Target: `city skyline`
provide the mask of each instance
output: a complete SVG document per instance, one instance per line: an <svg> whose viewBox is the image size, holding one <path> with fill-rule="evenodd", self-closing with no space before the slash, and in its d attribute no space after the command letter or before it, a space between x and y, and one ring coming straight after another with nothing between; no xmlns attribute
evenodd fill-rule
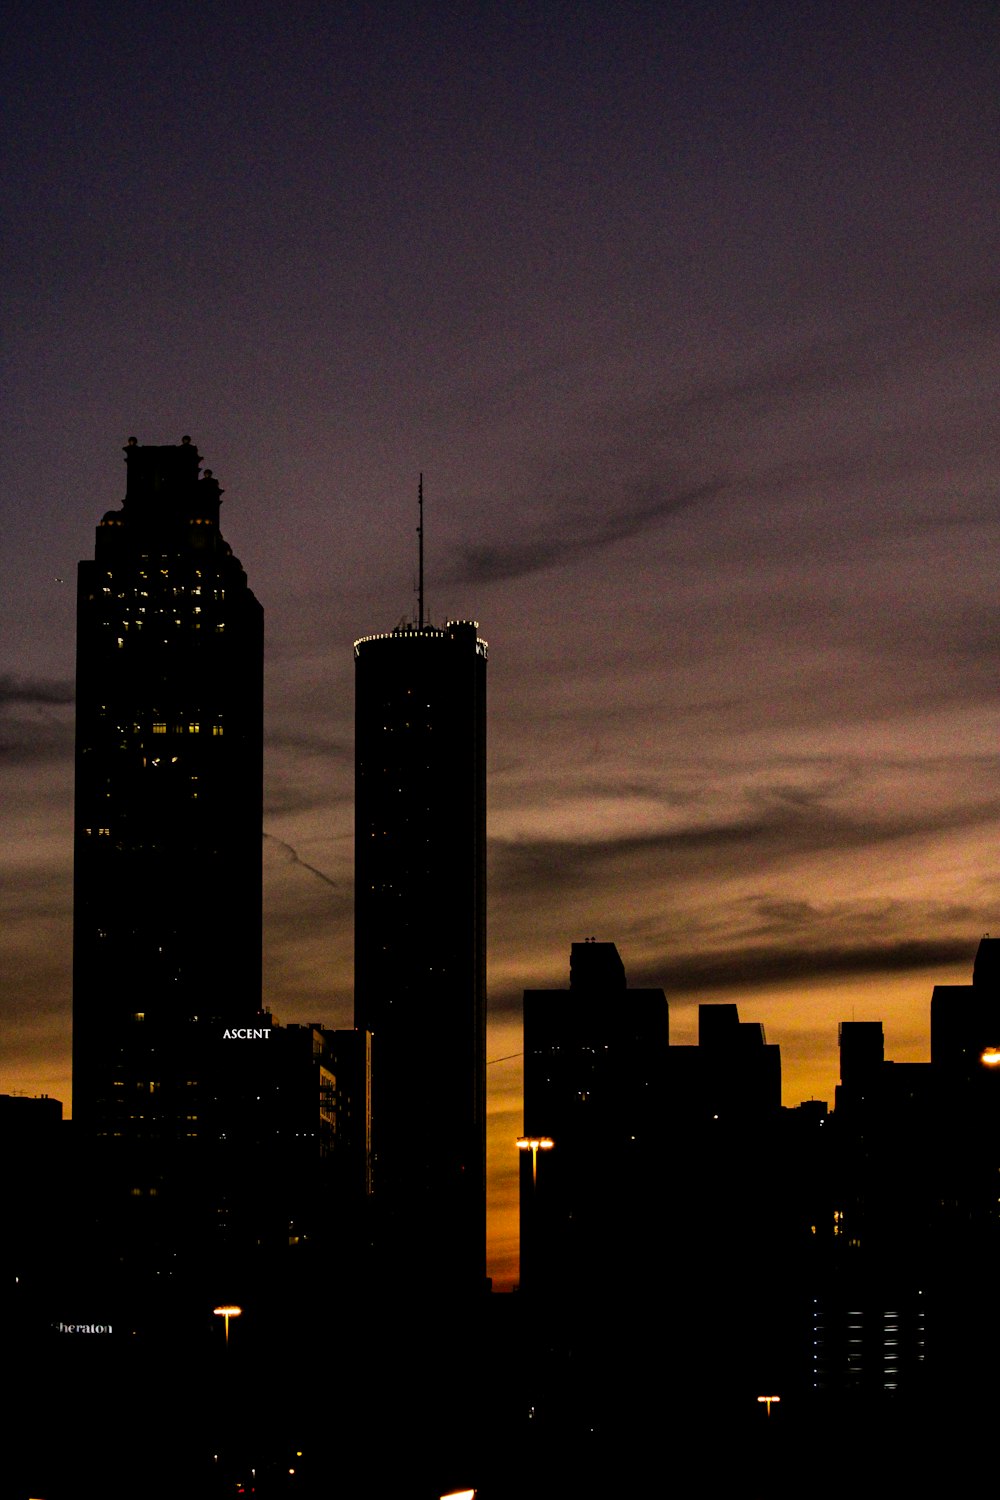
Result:
<svg viewBox="0 0 1000 1500"><path fill-rule="evenodd" d="M514 1278L521 992L563 984L567 945L591 935L617 943L633 985L664 986L675 1041L694 1040L699 1000L732 1000L782 1048L785 1100L833 1096L838 1020L884 1020L887 1057L929 1056L928 1005L933 984L965 983L980 935L998 927L995 568L996 142L989 8L893 10L819 4L654 16L594 7L583 25L554 10L505 19L422 6L376 35L369 6L283 18L263 7L250 27L225 5L209 16L109 10L99 33L44 9L15 23L11 48L11 416L4 456L6 577L3 708L5 1045L2 1085L69 1099L73 571L114 491L115 450L135 431L141 443L174 443L193 432L224 487L223 525L268 615L265 840L265 997L283 1020L351 1024L352 641L375 623L413 616L417 471L425 471L431 618L477 618L491 643L490 950L491 1266L501 1286Z"/></svg>

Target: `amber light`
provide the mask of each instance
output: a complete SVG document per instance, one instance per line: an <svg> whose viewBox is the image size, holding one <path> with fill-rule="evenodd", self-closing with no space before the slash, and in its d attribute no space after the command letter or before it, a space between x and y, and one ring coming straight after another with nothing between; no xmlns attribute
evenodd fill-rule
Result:
<svg viewBox="0 0 1000 1500"><path fill-rule="evenodd" d="M226 1342L228 1345L229 1331L229 1322L231 1318L240 1316L242 1313L242 1307L233 1305L215 1307L212 1314L225 1318L225 1336Z"/></svg>

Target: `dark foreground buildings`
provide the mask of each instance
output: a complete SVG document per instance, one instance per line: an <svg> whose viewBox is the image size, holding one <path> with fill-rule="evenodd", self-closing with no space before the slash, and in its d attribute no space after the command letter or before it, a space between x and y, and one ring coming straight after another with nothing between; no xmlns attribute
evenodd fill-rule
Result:
<svg viewBox="0 0 1000 1500"><path fill-rule="evenodd" d="M372 1034L373 1183L384 1273L401 1284L459 1292L482 1288L485 1276L486 645L473 622L449 621L444 627L406 626L356 642L355 1025Z"/></svg>
<svg viewBox="0 0 1000 1500"><path fill-rule="evenodd" d="M661 989L631 989L615 944L590 941L572 944L569 989L524 992L524 1138L521 1166L521 1293L538 1336L531 1377L539 1408L555 1423L593 1422L612 1428L656 1421L657 1406L696 1409L708 1390L720 1410L745 1388L774 1380L781 1348L775 1299L759 1295L775 1276L776 1214L781 1214L777 1170L781 1110L779 1048L766 1044L760 1024L740 1021L736 1005L699 1006L699 1047L669 1046L668 1002Z"/></svg>
<svg viewBox="0 0 1000 1500"><path fill-rule="evenodd" d="M936 1406L967 1427L999 1394L987 1323L1000 1245L1000 942L982 940L970 985L936 987L931 1006L931 1062L886 1062L881 1022L844 1022L840 1029L841 1077L833 1115L821 1101L781 1108L779 1051L730 1004L699 1005L699 1046L668 1046L663 992L631 991L613 944L573 944L569 990L524 992L525 1138L521 1169L522 1296L536 1340L529 1363L539 1420L564 1433L602 1424L616 1431L659 1420L652 1407L662 1401L692 1429L714 1413L730 1424L747 1420L761 1394L780 1394L783 1417L801 1436L813 1422L903 1431ZM655 1400L645 1372L655 1367Z"/></svg>

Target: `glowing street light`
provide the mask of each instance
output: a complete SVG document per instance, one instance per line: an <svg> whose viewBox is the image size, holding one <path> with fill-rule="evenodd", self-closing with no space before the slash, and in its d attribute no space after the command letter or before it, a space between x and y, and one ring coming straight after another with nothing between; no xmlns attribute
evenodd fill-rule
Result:
<svg viewBox="0 0 1000 1500"><path fill-rule="evenodd" d="M539 1150L551 1150L554 1146L554 1139L547 1137L529 1137L525 1136L517 1138L517 1146L519 1150L524 1151L530 1150L532 1154L532 1181L534 1190L537 1182L537 1154Z"/></svg>
<svg viewBox="0 0 1000 1500"><path fill-rule="evenodd" d="M761 1395L757 1397L758 1404L766 1404L766 1412L768 1417L770 1416L772 1403L780 1403L781 1399L780 1395Z"/></svg>
<svg viewBox="0 0 1000 1500"><path fill-rule="evenodd" d="M993 1046L987 1046L981 1054L980 1061L986 1066L990 1068L994 1068L1000 1065L1000 1048Z"/></svg>
<svg viewBox="0 0 1000 1500"><path fill-rule="evenodd" d="M461 1490L463 1491L450 1492L446 1495L441 1496L439 1500L475 1500L476 1493L475 1489Z"/></svg>
<svg viewBox="0 0 1000 1500"><path fill-rule="evenodd" d="M225 1321L225 1340L228 1345L229 1331L229 1324L230 1318L237 1317L242 1314L242 1308L234 1305L216 1307L213 1311L214 1315L222 1316Z"/></svg>

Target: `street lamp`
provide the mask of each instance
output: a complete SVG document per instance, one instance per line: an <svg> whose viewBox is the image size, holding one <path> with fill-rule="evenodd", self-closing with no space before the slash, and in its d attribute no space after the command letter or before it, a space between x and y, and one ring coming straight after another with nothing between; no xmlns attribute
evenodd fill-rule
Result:
<svg viewBox="0 0 1000 1500"><path fill-rule="evenodd" d="M770 1416L772 1403L780 1403L781 1399L780 1395L761 1395L756 1398L758 1403L766 1404L766 1412L768 1417Z"/></svg>
<svg viewBox="0 0 1000 1500"><path fill-rule="evenodd" d="M554 1146L554 1139L547 1137L530 1137L525 1136L517 1138L517 1146L519 1150L524 1151L530 1150L532 1154L532 1177L533 1191L537 1183L537 1154L539 1150L551 1150Z"/></svg>
<svg viewBox="0 0 1000 1500"><path fill-rule="evenodd" d="M234 1305L218 1306L213 1311L214 1315L222 1316L225 1321L225 1340L228 1345L229 1331L229 1324L230 1318L237 1317L242 1314L242 1308Z"/></svg>

